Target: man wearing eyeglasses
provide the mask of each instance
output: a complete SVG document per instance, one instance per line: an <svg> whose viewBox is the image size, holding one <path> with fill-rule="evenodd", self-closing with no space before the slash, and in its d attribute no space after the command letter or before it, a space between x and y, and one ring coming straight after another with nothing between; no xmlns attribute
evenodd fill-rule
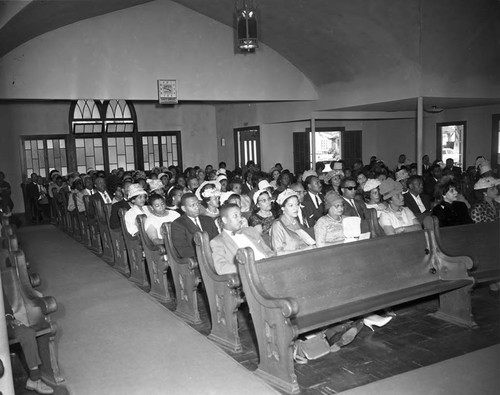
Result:
<svg viewBox="0 0 500 395"><path fill-rule="evenodd" d="M360 217L361 221L361 233L369 232L370 230L368 221L369 219L369 215L368 210L365 203L361 200L355 199L357 185L355 180L351 177L347 177L342 180L340 187L340 191L345 202L344 213L342 214L346 217L352 216L356 216Z"/></svg>

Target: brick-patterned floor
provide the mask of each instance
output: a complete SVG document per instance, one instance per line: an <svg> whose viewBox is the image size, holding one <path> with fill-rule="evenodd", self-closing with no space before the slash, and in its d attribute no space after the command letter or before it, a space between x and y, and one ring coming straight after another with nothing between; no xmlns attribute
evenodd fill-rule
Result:
<svg viewBox="0 0 500 395"><path fill-rule="evenodd" d="M353 342L336 353L331 353L306 365L295 365L295 369L302 394L315 395L333 394L412 370L500 343L500 298L498 294L492 294L487 285L480 285L472 292L472 303L475 320L479 327L475 329L468 329L439 320L429 314L437 310L437 300L432 298L414 303L393 307L397 315L389 324L373 332L365 326ZM243 349L241 353L226 352L248 369L254 371L258 364L258 354L250 316L245 304L239 313L240 333ZM209 322L204 303L200 303L202 307L204 324L192 326L201 333L207 335L210 329Z"/></svg>

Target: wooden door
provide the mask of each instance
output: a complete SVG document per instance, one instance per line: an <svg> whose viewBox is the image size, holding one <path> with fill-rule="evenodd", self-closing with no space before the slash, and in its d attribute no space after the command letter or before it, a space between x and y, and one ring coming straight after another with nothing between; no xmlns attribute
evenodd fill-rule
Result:
<svg viewBox="0 0 500 395"><path fill-rule="evenodd" d="M235 155L235 159L236 167L243 168L248 161L252 160L255 164L259 165L261 164L260 143L260 127L249 127L247 128L240 128L234 129Z"/></svg>

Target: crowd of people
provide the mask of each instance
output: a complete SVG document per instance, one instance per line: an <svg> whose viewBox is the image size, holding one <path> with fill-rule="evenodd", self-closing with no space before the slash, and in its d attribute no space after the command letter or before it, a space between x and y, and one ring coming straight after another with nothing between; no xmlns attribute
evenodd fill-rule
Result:
<svg viewBox="0 0 500 395"><path fill-rule="evenodd" d="M38 205L37 215L51 216L56 220L57 205L67 201L67 211L86 211L82 196L99 194L105 203L111 203L110 229L119 229L121 225L118 213L122 208L127 210L124 220L127 232L134 236L138 231L136 217L140 214L146 214L145 231L154 244L163 244L163 237L160 230L163 223L171 221L172 243L180 257L195 257L194 234L198 231L206 231L209 236L215 268L218 274L234 273L238 270L235 261L237 249L251 246L256 261L278 254L284 254L358 240L369 236L370 209L376 210L379 224L387 236L420 230L423 218L431 214L437 217L441 227L498 220L500 214L499 181L486 158L478 157L475 164L463 172L452 160L430 162L427 155L423 157L422 175L417 174L417 164L408 162L402 153L395 168L391 169L382 161L373 156L366 166L359 160L348 168L342 160L330 163L331 171L324 172L325 163L318 163L315 169L296 174L285 169L278 163L266 173L250 160L243 169L228 170L222 161L216 169L210 165L203 167L189 167L183 171L175 166L154 168L151 172L115 170L110 174L92 170L83 175L70 174L63 178L56 169L50 172L48 183L36 174L31 174L31 182L24 187L29 200ZM350 343L359 325L355 323L341 323L348 331L335 330L338 347ZM361 319L369 327L385 325L392 317L373 314ZM0 173L3 207L7 191L4 176ZM62 199L63 192L69 196L66 200Z"/></svg>

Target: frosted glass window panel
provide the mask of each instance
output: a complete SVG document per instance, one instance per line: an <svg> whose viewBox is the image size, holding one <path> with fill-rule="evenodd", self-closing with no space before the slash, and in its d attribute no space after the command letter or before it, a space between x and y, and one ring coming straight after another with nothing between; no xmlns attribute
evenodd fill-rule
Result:
<svg viewBox="0 0 500 395"><path fill-rule="evenodd" d="M51 140L47 140L47 148L49 149L53 149L53 141Z"/></svg>
<svg viewBox="0 0 500 395"><path fill-rule="evenodd" d="M77 169L78 173L83 174L81 173L86 173L86 166L77 166Z"/></svg>
<svg viewBox="0 0 500 395"><path fill-rule="evenodd" d="M125 154L125 142L123 138L117 138L117 151L119 155L121 155Z"/></svg>
<svg viewBox="0 0 500 395"><path fill-rule="evenodd" d="M27 140L23 143L25 143L25 150L31 150L31 141Z"/></svg>
<svg viewBox="0 0 500 395"><path fill-rule="evenodd" d="M113 163L113 165L117 163L117 156L116 149L113 147L109 147L108 150L109 156L110 168Z"/></svg>
<svg viewBox="0 0 500 395"><path fill-rule="evenodd" d="M37 147L39 150L43 150L44 147L43 140L37 140Z"/></svg>
<svg viewBox="0 0 500 395"><path fill-rule="evenodd" d="M96 149L95 152L95 160L96 164L98 164L103 165L104 163L103 150L101 149Z"/></svg>

